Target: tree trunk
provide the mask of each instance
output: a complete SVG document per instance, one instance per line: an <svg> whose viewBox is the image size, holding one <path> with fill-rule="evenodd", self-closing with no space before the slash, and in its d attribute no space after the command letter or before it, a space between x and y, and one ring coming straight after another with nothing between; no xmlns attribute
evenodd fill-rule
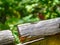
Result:
<svg viewBox="0 0 60 45"><path fill-rule="evenodd" d="M14 43L14 38L11 31L7 30L3 30L5 31L0 31L0 45L13 45Z"/></svg>

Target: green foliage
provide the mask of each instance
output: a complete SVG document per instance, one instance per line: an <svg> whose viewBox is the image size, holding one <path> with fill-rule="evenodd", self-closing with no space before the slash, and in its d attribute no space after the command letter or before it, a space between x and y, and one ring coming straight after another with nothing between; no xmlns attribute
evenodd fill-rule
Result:
<svg viewBox="0 0 60 45"><path fill-rule="evenodd" d="M39 12L44 14L46 19L54 18L59 17L60 17L60 0L0 0L0 30L6 29L10 29L13 33L13 35L14 35L16 39L16 43L20 43L19 42L17 30L16 26L17 27L16 25L29 22L31 23L39 21L39 18L37 17L37 13L39 13Z"/></svg>

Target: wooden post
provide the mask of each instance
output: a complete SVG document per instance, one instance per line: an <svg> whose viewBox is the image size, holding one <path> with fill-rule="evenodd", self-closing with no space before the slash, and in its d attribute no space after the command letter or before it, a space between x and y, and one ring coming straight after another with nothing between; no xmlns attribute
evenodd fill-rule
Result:
<svg viewBox="0 0 60 45"><path fill-rule="evenodd" d="M20 25L18 25L18 30L19 34L20 38L19 36L21 42L23 43L37 39L41 37L47 36L50 35L54 35L58 33L60 33L60 27L59 29L60 23L60 18L55 18L53 19L52 19L40 21L38 23L34 24L28 23Z"/></svg>
<svg viewBox="0 0 60 45"><path fill-rule="evenodd" d="M3 30L5 31L0 31L0 45L13 45L14 43L14 38L11 31L9 30Z"/></svg>

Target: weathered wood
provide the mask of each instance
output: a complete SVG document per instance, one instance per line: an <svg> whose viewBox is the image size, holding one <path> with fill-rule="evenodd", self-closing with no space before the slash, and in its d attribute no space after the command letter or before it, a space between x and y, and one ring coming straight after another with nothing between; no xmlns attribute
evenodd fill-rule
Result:
<svg viewBox="0 0 60 45"><path fill-rule="evenodd" d="M31 38L34 37L35 39L37 36L38 38L42 36L47 36L47 35L54 35L54 34L60 33L60 28L59 27L60 26L60 18L50 19L49 20L43 20L43 21L41 21L35 24L27 23L26 24L18 25L18 28L19 30L18 30L19 31L20 39L22 39L22 42L25 40L25 38L30 39ZM21 38L22 37L22 38ZM31 40L32 40L32 39Z"/></svg>
<svg viewBox="0 0 60 45"><path fill-rule="evenodd" d="M14 41L14 38L11 31L9 30L3 30L5 31L0 31L0 45L13 45Z"/></svg>

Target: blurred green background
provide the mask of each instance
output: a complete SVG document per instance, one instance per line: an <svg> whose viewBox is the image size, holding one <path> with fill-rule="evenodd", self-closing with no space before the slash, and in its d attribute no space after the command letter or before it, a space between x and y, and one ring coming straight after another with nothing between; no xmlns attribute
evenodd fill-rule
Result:
<svg viewBox="0 0 60 45"><path fill-rule="evenodd" d="M40 18L38 18L38 13L42 13L45 19L49 19L53 18L60 17L60 1L58 0L0 0L0 30L4 30L9 29L11 30L16 39L16 43L19 43L18 34L17 30L17 26L18 24L29 23L30 22L31 23L40 21Z"/></svg>

